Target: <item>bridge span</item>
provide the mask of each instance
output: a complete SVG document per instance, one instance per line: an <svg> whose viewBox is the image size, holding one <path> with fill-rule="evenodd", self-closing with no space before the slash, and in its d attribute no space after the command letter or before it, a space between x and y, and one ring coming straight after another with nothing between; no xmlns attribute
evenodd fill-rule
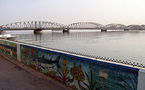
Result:
<svg viewBox="0 0 145 90"><path fill-rule="evenodd" d="M59 23L54 22L42 21L26 21L22 22L18 22L2 25L0 26L0 30L34 30L34 32L38 32L37 31L39 32L43 30L62 30L64 32L69 32L69 30L82 30L86 29L93 30L101 30L102 32L106 32L108 30L122 30L126 31L131 30L145 30L145 25L130 25L126 26L128 25L118 24L113 24L103 25L98 23L92 22L80 22L74 23L67 25L66 25Z"/></svg>

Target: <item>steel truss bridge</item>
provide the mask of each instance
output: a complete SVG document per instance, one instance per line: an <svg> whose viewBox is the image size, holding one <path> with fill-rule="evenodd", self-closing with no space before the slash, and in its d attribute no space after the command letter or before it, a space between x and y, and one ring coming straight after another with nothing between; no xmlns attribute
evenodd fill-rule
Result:
<svg viewBox="0 0 145 90"><path fill-rule="evenodd" d="M32 30L36 31L47 30L63 30L64 32L68 32L70 30L82 30L87 29L91 30L94 29L103 31L112 30L126 30L124 31L129 30L145 30L145 25L128 25L128 26L121 24L113 24L103 25L98 23L92 22L80 22L74 23L67 25L66 25L59 23L54 22L42 21L25 21L23 22L18 22L2 25L0 26L0 30Z"/></svg>

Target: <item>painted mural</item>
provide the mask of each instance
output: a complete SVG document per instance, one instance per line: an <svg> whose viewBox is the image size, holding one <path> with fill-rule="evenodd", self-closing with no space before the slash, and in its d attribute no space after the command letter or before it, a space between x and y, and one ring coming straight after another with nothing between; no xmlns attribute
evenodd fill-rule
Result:
<svg viewBox="0 0 145 90"><path fill-rule="evenodd" d="M76 56L74 56L62 53L55 52L38 48L29 46L21 45L21 55L22 63L23 63L40 72L44 73L44 74L49 76L70 87L77 90L137 90L137 86L138 80L137 82L138 73L138 69L123 66L114 64L107 63L99 61L89 59Z"/></svg>
<svg viewBox="0 0 145 90"><path fill-rule="evenodd" d="M15 59L17 59L17 44L11 42L0 40L0 53L2 53L11 57Z"/></svg>

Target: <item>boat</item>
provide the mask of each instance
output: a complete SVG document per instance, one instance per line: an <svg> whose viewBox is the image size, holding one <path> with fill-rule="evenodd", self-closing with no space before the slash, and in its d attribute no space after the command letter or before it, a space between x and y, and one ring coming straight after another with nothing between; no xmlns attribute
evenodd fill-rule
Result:
<svg viewBox="0 0 145 90"><path fill-rule="evenodd" d="M16 40L16 36L12 36L11 34L3 34L5 35L0 35L0 39L2 39L13 40L13 41Z"/></svg>

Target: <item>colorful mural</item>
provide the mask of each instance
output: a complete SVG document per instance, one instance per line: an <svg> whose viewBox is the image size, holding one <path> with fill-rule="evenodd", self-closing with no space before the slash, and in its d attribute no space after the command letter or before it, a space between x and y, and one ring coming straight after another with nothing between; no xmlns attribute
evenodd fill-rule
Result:
<svg viewBox="0 0 145 90"><path fill-rule="evenodd" d="M138 76L138 69L124 66L119 65L115 64L107 63L99 61L81 57L70 55L64 53L60 53L39 48L29 46L21 45L21 57L22 63L23 63L38 71L43 73L68 86L69 86L74 89L79 90L137 90Z"/></svg>
<svg viewBox="0 0 145 90"><path fill-rule="evenodd" d="M15 59L17 59L17 44L11 42L0 40L0 53L2 53L11 57Z"/></svg>

